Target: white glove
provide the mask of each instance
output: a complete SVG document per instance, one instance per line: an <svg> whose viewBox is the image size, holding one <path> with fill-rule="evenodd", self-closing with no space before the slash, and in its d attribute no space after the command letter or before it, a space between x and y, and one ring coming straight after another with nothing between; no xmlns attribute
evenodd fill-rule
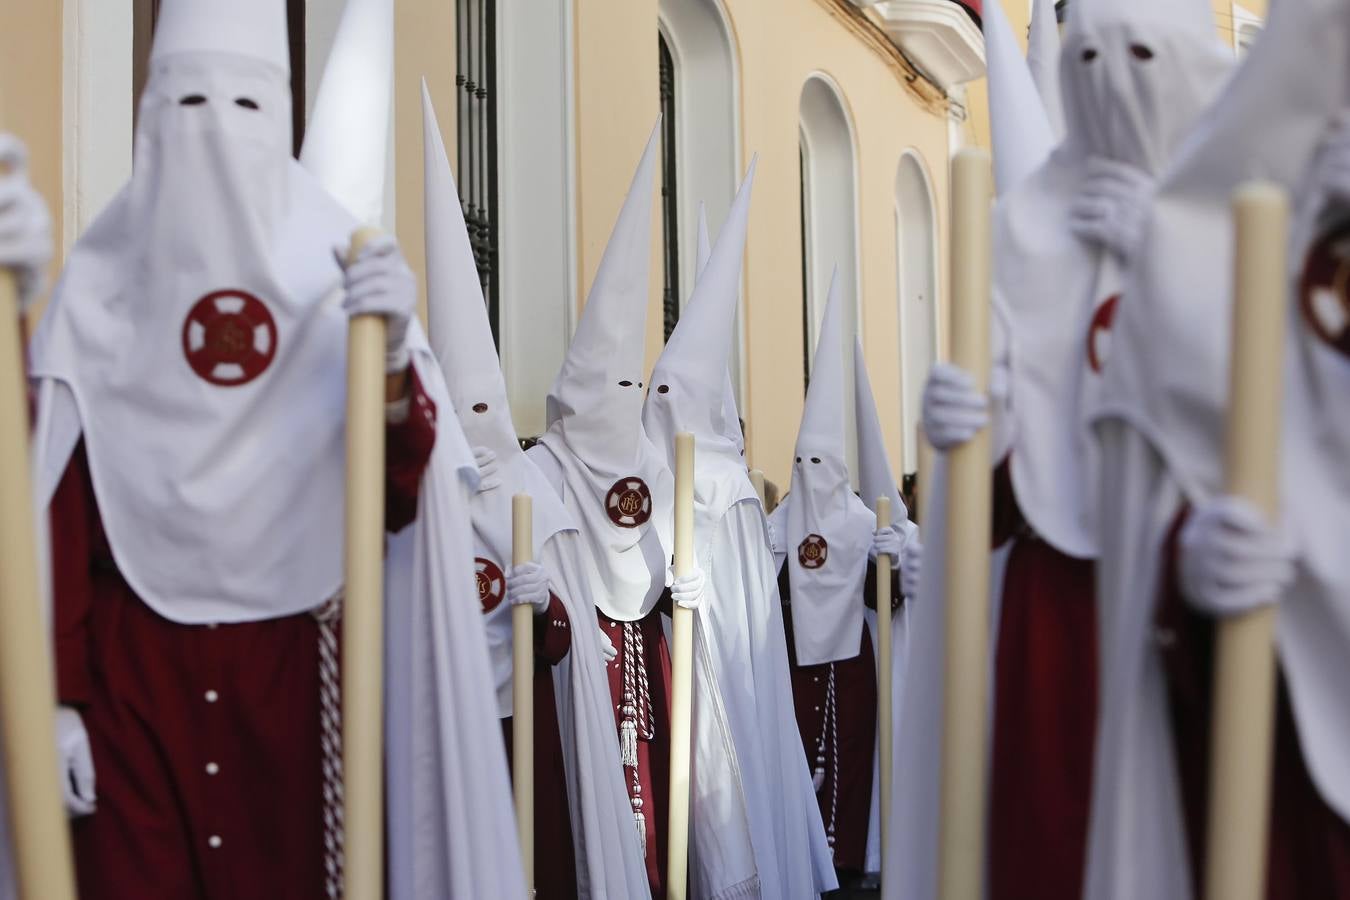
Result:
<svg viewBox="0 0 1350 900"><path fill-rule="evenodd" d="M923 545L917 533L903 545L899 562L901 591L908 602L916 599L920 590L922 566L924 551Z"/></svg>
<svg viewBox="0 0 1350 900"><path fill-rule="evenodd" d="M599 640L598 641L602 659L606 665L611 663L617 658L618 652L610 638L603 628L598 628Z"/></svg>
<svg viewBox="0 0 1350 900"><path fill-rule="evenodd" d="M939 452L946 452L973 439L979 431L989 424L989 402L987 397L976 390L973 375L950 363L939 363L932 367L923 391L922 408L923 427L928 440Z"/></svg>
<svg viewBox="0 0 1350 900"><path fill-rule="evenodd" d="M95 775L89 739L80 714L72 708L60 705L56 712L56 735L64 802L68 816L73 818L93 814L96 809Z"/></svg>
<svg viewBox="0 0 1350 900"><path fill-rule="evenodd" d="M1258 509L1243 498L1225 496L1207 502L1194 511L1181 532L1179 578L1187 599L1202 612L1219 617L1238 615L1277 602L1294 579L1293 550L1279 529L1268 524Z"/></svg>
<svg viewBox="0 0 1350 900"><path fill-rule="evenodd" d="M480 446L472 448L480 479L478 492L482 493L500 487L499 466L497 455L490 448Z"/></svg>
<svg viewBox="0 0 1350 900"><path fill-rule="evenodd" d="M528 605L532 607L535 615L542 615L547 611L550 601L549 578L543 566L535 562L528 562L512 566L507 573L506 584L506 595L508 603L512 606Z"/></svg>
<svg viewBox="0 0 1350 900"><path fill-rule="evenodd" d="M686 609L697 610L702 604L705 592L705 579L703 571L696 564L693 569L686 575L681 578L674 577L673 567L667 570L666 577L666 587L670 588L673 602L678 606Z"/></svg>
<svg viewBox="0 0 1350 900"><path fill-rule="evenodd" d="M346 248L336 248L335 253L344 270L345 310L349 317L369 314L384 317L387 327L386 356L386 373L404 372L410 361L410 352L406 344L410 321L415 312L417 297L417 281L399 249L396 239L391 235L384 234L372 239L363 248L351 266L346 263Z"/></svg>
<svg viewBox="0 0 1350 900"><path fill-rule="evenodd" d="M874 532L873 540L869 552L869 558L875 562L880 555L890 556L893 564L898 564L902 547L904 542L899 532L894 527L888 526Z"/></svg>
<svg viewBox="0 0 1350 900"><path fill-rule="evenodd" d="M1088 160L1087 172L1072 201L1070 209L1070 227L1074 234L1087 243L1102 246L1124 261L1130 260L1142 241L1155 187L1155 180L1143 171L1109 158L1093 156Z"/></svg>
<svg viewBox="0 0 1350 900"><path fill-rule="evenodd" d="M1318 178L1322 188L1331 200L1342 205L1350 204L1350 112L1344 111L1336 116L1333 126L1324 140L1318 172Z"/></svg>
<svg viewBox="0 0 1350 900"><path fill-rule="evenodd" d="M13 135L0 133L0 170L8 170L8 174L0 176L0 267L10 268L15 273L21 311L42 292L45 269L52 256L53 248L50 217L44 202L28 180L26 151L23 144Z"/></svg>

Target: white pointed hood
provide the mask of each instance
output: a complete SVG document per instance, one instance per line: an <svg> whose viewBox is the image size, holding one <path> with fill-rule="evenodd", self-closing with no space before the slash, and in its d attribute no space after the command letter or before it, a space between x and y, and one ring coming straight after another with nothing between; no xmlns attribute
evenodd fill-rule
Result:
<svg viewBox="0 0 1350 900"><path fill-rule="evenodd" d="M1350 818L1350 780L1344 762L1350 752L1350 716L1342 695L1350 677L1350 605L1345 598L1350 569L1343 538L1350 525L1350 487L1345 476L1350 437L1347 412L1346 295L1339 273L1344 269L1345 210L1315 191L1324 161L1318 152L1325 135L1350 104L1350 7L1336 0L1273 3L1265 31L1161 188L1144 253L1126 288L1130 301L1120 314L1103 418L1121 418L1149 441L1189 500L1197 503L1222 491L1223 438L1227 416L1234 264L1230 202L1233 189L1256 176L1287 188L1298 202L1290 256L1289 338L1282 436L1282 517L1296 549L1297 579L1278 606L1277 643L1305 760L1319 793L1341 818Z"/></svg>
<svg viewBox="0 0 1350 900"><path fill-rule="evenodd" d="M722 418L724 436L735 444L741 456L745 457L745 439L740 423L740 416L730 369L728 365L724 383L723 409ZM696 273L700 278L711 255L710 241L705 206L701 201L699 209L697 240ZM733 314L732 330L734 335L735 325Z"/></svg>
<svg viewBox="0 0 1350 900"><path fill-rule="evenodd" d="M1056 140L1062 139L1065 129L1060 79L1060 57L1062 48L1054 0L1034 0L1027 54L1027 63Z"/></svg>
<svg viewBox="0 0 1350 900"><path fill-rule="evenodd" d="M799 665L812 665L857 657L863 627L863 586L876 518L852 492L845 452L845 390L843 365L842 300L836 271L833 276L813 362L804 411L796 444L790 492L774 513L775 529L786 537L795 648Z"/></svg>
<svg viewBox="0 0 1350 900"><path fill-rule="evenodd" d="M562 473L565 504L577 522L593 557L592 594L596 604L611 619L631 622L646 616L659 597L650 590L654 561L646 559L639 544L649 529L655 528L666 563L673 546L673 477L663 452L651 443L642 425L644 353L656 153L660 122L651 134L603 256L567 355L547 399L548 429L539 442L555 458Z"/></svg>
<svg viewBox="0 0 1350 900"><path fill-rule="evenodd" d="M347 0L320 83L300 159L342 204L363 222L378 223L384 212L384 193L388 148L387 127L377 128L373 123L389 123L391 111L394 43L393 0ZM383 77L371 78L371 72L386 73ZM354 135L367 135L367 140L353 140ZM274 6L285 5L272 0Z"/></svg>
<svg viewBox="0 0 1350 900"><path fill-rule="evenodd" d="M1020 509L1034 530L1059 551L1078 558L1091 558L1097 553L1097 448L1088 427L1111 356L1112 317L1121 294L1122 263L1115 255L1074 235L1069 216L1092 156L1103 156L1157 177L1227 78L1232 58L1219 42L1205 0L1143 0L1122 5L1111 0L1078 0L1071 9L1062 68L1068 109L1067 136L1045 165L1000 201L995 220L995 293L1007 326L1012 390L1017 420L1011 458L1012 482Z"/></svg>
<svg viewBox="0 0 1350 900"><path fill-rule="evenodd" d="M642 419L650 439L665 451L672 467L675 435L686 430L696 436L695 501L699 519L711 525L701 531L710 537L714 526L733 504L754 498L739 444L727 434L737 422L728 423L725 392L756 162L752 162L720 234L677 325L654 368Z"/></svg>
<svg viewBox="0 0 1350 900"><path fill-rule="evenodd" d="M891 522L904 536L908 531L908 510L900 496L890 463L866 366L861 338L855 336L854 364L855 402L860 493L864 503L875 512L876 500L881 497L889 497L891 505Z"/></svg>
<svg viewBox="0 0 1350 900"><path fill-rule="evenodd" d="M1056 142L1054 133L1030 71L999 0L991 0L986 4L983 25L985 37L991 129L997 190L1001 196L1039 167L1048 157Z"/></svg>
<svg viewBox="0 0 1350 900"><path fill-rule="evenodd" d="M274 67L284 76L291 74L285 3L274 0L165 0L159 6L150 61L153 67L162 60L180 54L198 56L217 53L244 56Z"/></svg>

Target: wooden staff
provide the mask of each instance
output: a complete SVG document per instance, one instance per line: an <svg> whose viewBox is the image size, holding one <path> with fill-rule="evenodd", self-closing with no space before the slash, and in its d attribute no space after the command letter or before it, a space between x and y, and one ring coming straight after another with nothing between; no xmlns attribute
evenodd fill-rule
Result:
<svg viewBox="0 0 1350 900"><path fill-rule="evenodd" d="M72 900L76 897L68 828L61 795L55 736L56 691L49 649L51 641L42 610L30 480L28 404L17 290L12 271L0 269L0 544L4 558L0 568L0 731L4 738L3 766L7 780L9 821L20 895L25 898Z"/></svg>
<svg viewBox="0 0 1350 900"><path fill-rule="evenodd" d="M765 475L762 470L755 469L750 471L749 475L751 483L762 506L767 514L767 501L766 492Z"/></svg>
<svg viewBox="0 0 1350 900"><path fill-rule="evenodd" d="M946 648L940 842L940 900L982 900L983 874L985 866L986 770L989 646L989 579L991 511L991 469L989 428L982 429L973 440L948 454L947 519L945 569ZM989 154L976 149L959 152L953 163L951 272L952 361L974 376L977 391L986 391L990 369L991 237L990 212L992 190Z"/></svg>
<svg viewBox="0 0 1350 900"><path fill-rule="evenodd" d="M383 673L383 577L385 448L384 435L386 323L380 315L361 315L350 319L348 342L345 541L345 593L342 636L342 689L345 853L344 890L345 900L380 900L383 896L383 728L382 705ZM379 233L373 229L360 229L353 235L347 264L355 262L364 246Z"/></svg>
<svg viewBox="0 0 1350 900"><path fill-rule="evenodd" d="M533 693L534 659L533 634L533 608L526 604L512 608L513 656L513 782L518 834L527 884L532 896L535 888L534 868L534 716ZM513 536L513 564L519 566L533 561L532 522L532 498L527 494L521 493L514 496L512 504Z"/></svg>
<svg viewBox="0 0 1350 900"><path fill-rule="evenodd" d="M1265 895L1276 678L1274 605L1219 622L1216 648L1205 896L1211 900L1258 900ZM1225 491L1254 503L1272 523L1278 511L1280 434L1288 289L1286 259L1289 213L1288 198L1278 186L1253 182L1235 193L1236 241L1235 301L1230 375L1231 405L1226 430Z"/></svg>
<svg viewBox="0 0 1350 900"><path fill-rule="evenodd" d="M667 897L671 900L686 900L690 793L690 760L692 717L694 611L677 606L672 611L672 681L668 837ZM693 512L694 468L694 435L681 431L675 438L674 575L678 578L688 574L695 566Z"/></svg>
<svg viewBox="0 0 1350 900"><path fill-rule="evenodd" d="M880 845L882 849L882 886L884 890L886 879L887 840L890 818L892 775L893 706L891 669L893 656L892 610L891 582L892 578L892 558L881 553L876 559L876 605L878 625L878 710L880 786ZM891 503L889 497L880 497L876 502L877 531L891 526Z"/></svg>

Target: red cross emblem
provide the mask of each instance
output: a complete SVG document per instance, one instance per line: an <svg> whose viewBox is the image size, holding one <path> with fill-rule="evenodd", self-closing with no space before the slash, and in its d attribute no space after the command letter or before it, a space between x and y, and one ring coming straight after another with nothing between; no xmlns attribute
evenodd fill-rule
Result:
<svg viewBox="0 0 1350 900"><path fill-rule="evenodd" d="M643 525L650 519L652 503L649 489L642 479L635 477L628 477L619 480L610 489L606 498L606 512L613 523L621 527L634 528Z"/></svg>
<svg viewBox="0 0 1350 900"><path fill-rule="evenodd" d="M817 534L810 534L800 544L798 550L798 560L801 567L810 570L822 568L826 563L828 556L828 545L825 538Z"/></svg>
<svg viewBox="0 0 1350 900"><path fill-rule="evenodd" d="M505 596L505 577L499 566L489 560L480 557L475 559L476 579L478 593L483 613L489 613L499 605Z"/></svg>
<svg viewBox="0 0 1350 900"><path fill-rule="evenodd" d="M1109 358L1112 327L1120 296L1114 294L1098 307L1090 323L1087 339L1087 357L1089 366L1094 373L1100 374Z"/></svg>
<svg viewBox="0 0 1350 900"><path fill-rule="evenodd" d="M183 350L190 366L197 375L213 384L226 387L243 385L255 379L267 369L275 356L277 341L277 330L273 317L262 301L250 294L235 289L208 294L196 303L188 313L182 332Z"/></svg>
<svg viewBox="0 0 1350 900"><path fill-rule="evenodd" d="M1350 234L1350 223L1346 223L1317 241L1310 249L1300 283L1299 300L1300 311L1307 325L1320 340L1344 356L1350 356Z"/></svg>

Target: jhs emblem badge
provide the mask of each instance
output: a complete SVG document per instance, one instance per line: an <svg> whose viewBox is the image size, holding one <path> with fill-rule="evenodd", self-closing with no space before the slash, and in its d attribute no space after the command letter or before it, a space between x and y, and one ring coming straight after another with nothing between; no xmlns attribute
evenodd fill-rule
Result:
<svg viewBox="0 0 1350 900"><path fill-rule="evenodd" d="M277 330L273 317L261 300L243 291L229 290L211 293L199 300L188 313L182 332L183 349L189 365L198 376L217 386L239 386L254 380L267 369L275 356L277 341Z"/></svg>
<svg viewBox="0 0 1350 900"><path fill-rule="evenodd" d="M826 563L828 556L828 545L824 537L817 534L810 534L800 544L798 550L798 561L802 568L812 570L822 568Z"/></svg>
<svg viewBox="0 0 1350 900"><path fill-rule="evenodd" d="M630 528L639 527L647 522L651 515L651 496L648 488L642 479L635 477L622 478L612 486L607 495L605 503L607 513L612 522L621 527Z"/></svg>
<svg viewBox="0 0 1350 900"><path fill-rule="evenodd" d="M1092 318L1087 337L1087 352L1088 364L1094 373L1101 374L1109 358L1111 331L1120 296L1115 294L1099 306Z"/></svg>
<svg viewBox="0 0 1350 900"><path fill-rule="evenodd" d="M505 590L505 578L500 567L491 561L480 557L475 559L477 589L483 613L489 613L499 605L504 598Z"/></svg>
<svg viewBox="0 0 1350 900"><path fill-rule="evenodd" d="M1350 223L1316 242L1309 252L1300 285L1300 310L1308 326L1318 338L1340 354L1350 357L1350 254Z"/></svg>

